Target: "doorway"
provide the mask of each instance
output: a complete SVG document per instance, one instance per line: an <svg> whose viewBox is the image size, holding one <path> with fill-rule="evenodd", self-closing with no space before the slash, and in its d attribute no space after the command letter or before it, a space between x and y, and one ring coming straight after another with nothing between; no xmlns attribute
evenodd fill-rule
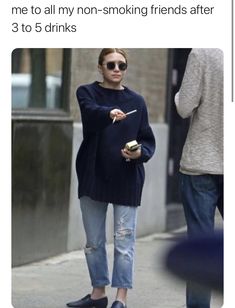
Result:
<svg viewBox="0 0 235 308"><path fill-rule="evenodd" d="M167 218L166 229L171 230L180 227L185 224L183 209L181 203L181 199L179 191L179 165L182 151L189 125L189 119L182 119L177 113L174 101L175 94L178 92L183 78L188 56L191 50L192 49L169 49L168 62L169 63L168 70L167 112L166 121L169 126L168 158L166 196Z"/></svg>

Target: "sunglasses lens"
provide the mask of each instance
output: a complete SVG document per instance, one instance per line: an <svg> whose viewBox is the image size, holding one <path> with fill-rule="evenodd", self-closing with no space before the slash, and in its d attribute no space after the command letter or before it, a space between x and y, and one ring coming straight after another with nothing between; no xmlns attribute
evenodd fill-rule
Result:
<svg viewBox="0 0 235 308"><path fill-rule="evenodd" d="M123 62L121 63L119 63L119 68L121 71L125 71L127 68L127 64Z"/></svg>
<svg viewBox="0 0 235 308"><path fill-rule="evenodd" d="M110 70L114 70L115 68L115 62L108 62L107 65L107 69Z"/></svg>

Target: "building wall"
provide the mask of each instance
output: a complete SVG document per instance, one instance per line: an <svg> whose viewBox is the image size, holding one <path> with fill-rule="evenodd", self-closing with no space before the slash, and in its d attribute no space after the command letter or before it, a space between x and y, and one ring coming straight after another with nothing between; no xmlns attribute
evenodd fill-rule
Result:
<svg viewBox="0 0 235 308"><path fill-rule="evenodd" d="M163 123L165 118L166 106L166 95L167 73L168 53L168 49L125 49L128 54L128 69L123 84L126 85L135 91L141 94L145 99L149 111L150 121L154 123ZM96 80L102 80L102 79L98 72L97 67L98 56L100 52L100 49L87 49L72 49L72 65L71 88L70 105L71 109L71 113L75 121L79 121L80 117L75 94L78 85L90 83Z"/></svg>
<svg viewBox="0 0 235 308"><path fill-rule="evenodd" d="M13 151L12 160L12 258L13 266L21 265L27 263L35 261L65 252L67 248L68 214L70 195L71 150L72 148L72 122L56 122L46 120L42 121L14 119L12 130Z"/></svg>

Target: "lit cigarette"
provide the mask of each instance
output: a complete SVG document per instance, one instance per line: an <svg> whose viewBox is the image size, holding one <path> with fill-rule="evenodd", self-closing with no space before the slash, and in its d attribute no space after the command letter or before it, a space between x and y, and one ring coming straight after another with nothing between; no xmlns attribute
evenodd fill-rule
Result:
<svg viewBox="0 0 235 308"><path fill-rule="evenodd" d="M137 112L137 110L133 110L129 112L128 112L125 114L126 116L131 114Z"/></svg>
<svg viewBox="0 0 235 308"><path fill-rule="evenodd" d="M112 123L114 124L116 120L116 115L113 119L113 122Z"/></svg>

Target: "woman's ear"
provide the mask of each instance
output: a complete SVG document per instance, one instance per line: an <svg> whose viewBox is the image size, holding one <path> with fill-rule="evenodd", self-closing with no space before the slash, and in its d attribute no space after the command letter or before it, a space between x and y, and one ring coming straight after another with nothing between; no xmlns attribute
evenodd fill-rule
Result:
<svg viewBox="0 0 235 308"><path fill-rule="evenodd" d="M101 75L103 75L102 66L100 65L98 65L98 70Z"/></svg>

